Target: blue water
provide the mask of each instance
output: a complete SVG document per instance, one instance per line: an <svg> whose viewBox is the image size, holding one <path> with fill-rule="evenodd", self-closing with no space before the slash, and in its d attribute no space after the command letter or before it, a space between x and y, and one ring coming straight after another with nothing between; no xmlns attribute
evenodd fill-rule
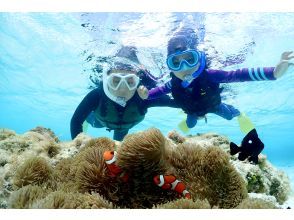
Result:
<svg viewBox="0 0 294 220"><path fill-rule="evenodd" d="M95 69L99 63L96 58L111 56L119 49L122 44L137 46L139 50L139 57L142 63L151 70L153 74L158 76L167 71L165 64L166 46L168 38L174 29L183 24L188 24L197 29L205 28L205 38L202 46L213 56L217 50L217 55L212 64L214 68L224 68L222 60L227 56L241 54L245 57L244 61L225 68L232 69L246 67L275 66L279 60L283 51L294 50L294 13L93 13L0 13L0 127L12 129L19 133L23 133L39 125L50 128L58 135L61 140L70 140L70 130L69 125L71 117L77 106L93 85L91 79L100 76ZM229 85L224 95L226 102L247 113L257 127L261 138L265 144L264 152L271 162L279 166L294 166L294 146L292 141L294 132L294 69L277 81L233 83ZM156 125L166 135L169 130L177 129L177 125L185 116L178 110L166 108L151 108L143 121L129 132L136 132ZM209 113L207 125L204 121L199 121L198 125L190 131L190 134L214 131L226 135L232 140L238 143L243 139L236 120L228 121ZM101 136L113 137L106 129L90 129L89 134L96 137Z"/></svg>

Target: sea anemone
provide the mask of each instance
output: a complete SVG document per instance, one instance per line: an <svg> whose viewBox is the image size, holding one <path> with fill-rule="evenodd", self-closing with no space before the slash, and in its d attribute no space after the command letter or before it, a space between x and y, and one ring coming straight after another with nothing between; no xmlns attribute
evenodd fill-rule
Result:
<svg viewBox="0 0 294 220"><path fill-rule="evenodd" d="M80 209L85 208L83 209L96 208L105 208L112 209L114 205L110 202L109 202L102 197L98 194L92 194L94 195L89 194L75 193L71 192L71 193L60 191L56 191L51 193L44 198L37 201L32 205L32 208L36 208L57 209Z"/></svg>
<svg viewBox="0 0 294 220"><path fill-rule="evenodd" d="M197 197L201 199L207 199L211 206L217 206L221 208L232 208L237 206L247 195L246 185L244 181L229 161L229 156L220 148L215 146L204 148L196 144L188 143L182 143L184 144L179 144L169 157L169 161L176 170L179 176L179 178L186 182L191 193L192 197Z"/></svg>
<svg viewBox="0 0 294 220"><path fill-rule="evenodd" d="M14 186L18 188L31 184L36 185L41 185L50 180L51 180L53 171L51 167L50 167L45 159L40 157L33 157L35 158L30 158L25 161L16 171L13 181Z"/></svg>
<svg viewBox="0 0 294 220"><path fill-rule="evenodd" d="M16 191L12 192L12 193L9 198L8 207L11 208L23 209L26 208L33 208L30 206L34 203L33 202L37 200L45 197L51 190L45 189L42 187L34 185L28 185L21 188Z"/></svg>

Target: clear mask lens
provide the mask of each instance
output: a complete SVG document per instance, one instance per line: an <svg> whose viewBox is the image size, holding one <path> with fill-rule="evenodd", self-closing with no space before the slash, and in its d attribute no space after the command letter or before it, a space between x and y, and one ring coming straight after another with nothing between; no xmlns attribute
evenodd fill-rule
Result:
<svg viewBox="0 0 294 220"><path fill-rule="evenodd" d="M118 90L121 86L126 86L129 90L133 90L136 89L139 83L139 77L134 74L129 74L125 75L118 73L112 73L111 75L107 77L107 80L108 86L114 90Z"/></svg>

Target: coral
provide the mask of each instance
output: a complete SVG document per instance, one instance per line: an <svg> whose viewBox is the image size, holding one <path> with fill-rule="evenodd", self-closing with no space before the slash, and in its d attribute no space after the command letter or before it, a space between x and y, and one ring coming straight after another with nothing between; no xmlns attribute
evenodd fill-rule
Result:
<svg viewBox="0 0 294 220"><path fill-rule="evenodd" d="M53 137L57 137L47 129L40 127L22 135L17 135L12 131L0 133L4 139L0 140L0 207L21 208L161 208L207 208L276 208L286 200L290 191L289 179L284 173L273 167L263 154L258 165L253 165L246 161L241 162L234 156L229 155L229 141L226 137L213 133L184 137L173 131L169 134L169 138L165 138L159 130L154 128L144 131L127 135L121 143L107 138L100 138L92 139L84 134L79 134L73 141L57 143ZM192 199L181 199L175 191L163 189L154 184L153 177L160 174L174 174L176 178L184 183L191 194ZM119 176L115 177L111 176L103 158L103 153L107 150L117 150L117 159L116 164L129 175L129 180L125 183Z"/></svg>
<svg viewBox="0 0 294 220"><path fill-rule="evenodd" d="M49 138L54 140L56 142L60 142L58 137L55 134L50 128L45 128L43 127L39 126L35 128L30 130L30 131L34 132L39 133Z"/></svg>
<svg viewBox="0 0 294 220"><path fill-rule="evenodd" d="M247 197L247 192L245 183L240 175L236 171L229 161L229 157L223 150L218 147L210 147L204 148L196 144L189 144L185 142L184 144L179 144L169 157L169 160L172 165L177 171L179 178L186 182L193 197L198 197L201 199L207 199L211 206L218 206L221 208L232 208L237 206L243 199Z"/></svg>
<svg viewBox="0 0 294 220"><path fill-rule="evenodd" d="M0 149L2 149L8 151L9 153L13 153L15 152L20 153L26 150L30 147L30 144L25 141L25 140L18 138L11 137L13 138L9 139L6 139L0 142Z"/></svg>
<svg viewBox="0 0 294 220"><path fill-rule="evenodd" d="M168 138L170 138L173 142L177 144L182 143L185 141L185 137L184 137L181 135L175 130L172 131L167 134Z"/></svg>
<svg viewBox="0 0 294 220"><path fill-rule="evenodd" d="M265 192L265 187L263 182L264 182L262 175L255 174L251 173L247 173L246 177L247 181L247 186L248 192L252 192L263 193Z"/></svg>
<svg viewBox="0 0 294 220"><path fill-rule="evenodd" d="M3 167L8 163L9 159L9 154L5 153L7 152L1 149L0 150L0 167Z"/></svg>
<svg viewBox="0 0 294 220"><path fill-rule="evenodd" d="M46 152L47 152L47 155L51 158L57 155L60 151L60 146L54 142L50 141L52 142L50 142L44 147Z"/></svg>
<svg viewBox="0 0 294 220"><path fill-rule="evenodd" d="M270 195L274 196L279 204L283 204L287 200L290 193L290 183L289 179L285 173L273 167L268 161L263 161L266 159L265 158L261 160L262 165L254 165L247 162L242 162L237 160L232 162L234 166L241 175L246 182L247 186L248 192L253 193L263 193L267 195Z"/></svg>
<svg viewBox="0 0 294 220"><path fill-rule="evenodd" d="M44 158L40 158L38 157L36 158L30 158L24 162L24 164L18 168L15 174L13 182L14 186L18 188L31 184L37 185L41 185L46 182L52 178L52 173L53 173L52 169Z"/></svg>
<svg viewBox="0 0 294 220"><path fill-rule="evenodd" d="M109 202L99 195L97 194L89 195L91 194L71 193L60 191L51 192L48 196L43 199L35 201L35 202L32 206L32 208L37 208L56 209L60 208L67 209L75 209L80 208L78 209L85 208L83 209L96 208L106 208L110 209L114 208L111 202Z"/></svg>
<svg viewBox="0 0 294 220"><path fill-rule="evenodd" d="M254 165L247 161L242 161L238 160L236 155L232 156L230 154L230 162L241 176L246 183L247 189L249 193L264 193L267 195L271 195L275 196L279 204L283 204L288 198L290 192L290 188L289 179L284 172L276 169L267 159L265 155L261 154L259 156L259 161L258 165ZM190 143L196 142L202 146L210 146L214 145L219 147L229 154L230 151L228 138L221 135L210 133L195 136L186 139L186 142Z"/></svg>
<svg viewBox="0 0 294 220"><path fill-rule="evenodd" d="M92 138L89 136L85 135L85 133L80 133L73 141L74 144L77 149L80 149L85 147L85 145L89 143L90 140L91 142Z"/></svg>
<svg viewBox="0 0 294 220"><path fill-rule="evenodd" d="M244 200L235 208L240 209L274 209L278 208L275 204L275 203L258 198L248 198Z"/></svg>
<svg viewBox="0 0 294 220"><path fill-rule="evenodd" d="M206 200L200 200L198 199L194 201L189 199L185 199L183 198L181 199L180 199L169 202L155 206L152 208L163 209L211 209L211 207L208 201Z"/></svg>
<svg viewBox="0 0 294 220"><path fill-rule="evenodd" d="M32 208L32 203L37 200L40 199L44 198L48 193L50 190L42 188L42 187L34 185L28 185L23 187L18 190L13 192L10 197L9 200L8 204L9 208L15 208L19 209L28 208Z"/></svg>
<svg viewBox="0 0 294 220"><path fill-rule="evenodd" d="M0 141L4 140L11 137L15 136L16 134L14 131L7 129L0 128Z"/></svg>
<svg viewBox="0 0 294 220"><path fill-rule="evenodd" d="M285 190L283 189L283 185L281 181L278 178L274 177L271 182L269 194L274 196L277 200L280 203L278 204L283 204L287 199L288 198L289 190Z"/></svg>

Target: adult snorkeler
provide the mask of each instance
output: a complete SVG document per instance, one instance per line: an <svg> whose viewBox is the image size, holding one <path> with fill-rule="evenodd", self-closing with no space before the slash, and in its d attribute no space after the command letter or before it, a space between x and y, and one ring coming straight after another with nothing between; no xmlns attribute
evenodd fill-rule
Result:
<svg viewBox="0 0 294 220"><path fill-rule="evenodd" d="M80 104L79 104L72 117L70 125L72 139L74 139L77 135L83 131L83 124L85 120L95 128L100 128L104 127L108 130L114 130L113 139L120 141L124 138L128 131L143 120L149 107L177 107L177 104L168 96L163 96L157 99L151 100L145 100L140 97L142 87L139 85L143 85L140 79L144 76L145 77L144 86L148 86L146 83L146 70L142 69L133 62L115 62L103 75L103 79L98 87L87 94Z"/></svg>

